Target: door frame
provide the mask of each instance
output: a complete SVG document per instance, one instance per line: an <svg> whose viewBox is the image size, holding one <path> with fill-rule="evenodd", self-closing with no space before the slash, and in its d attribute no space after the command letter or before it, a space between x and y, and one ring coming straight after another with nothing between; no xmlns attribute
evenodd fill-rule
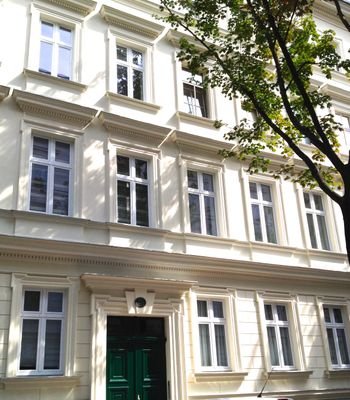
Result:
<svg viewBox="0 0 350 400"><path fill-rule="evenodd" d="M164 324L166 340L165 353L166 360L167 400L187 400L185 364L183 319L184 315L184 297L196 282L152 279L144 279L84 274L82 278L88 288L92 291L91 298L92 329L91 354L91 400L106 400L106 375L107 323L107 316L148 316L164 318ZM128 299L138 297L140 293L147 297L148 292L150 303L143 313L131 307Z"/></svg>

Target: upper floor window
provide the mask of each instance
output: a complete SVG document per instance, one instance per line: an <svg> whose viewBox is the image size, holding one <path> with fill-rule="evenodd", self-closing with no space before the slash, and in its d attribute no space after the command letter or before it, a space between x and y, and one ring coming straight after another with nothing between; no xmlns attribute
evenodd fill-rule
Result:
<svg viewBox="0 0 350 400"><path fill-rule="evenodd" d="M289 325L286 306L278 304L264 304L265 319L271 364L272 367L289 368L294 366L289 330Z"/></svg>
<svg viewBox="0 0 350 400"><path fill-rule="evenodd" d="M350 134L350 118L347 116L339 114L335 114L335 121L339 123L342 127L346 133Z"/></svg>
<svg viewBox="0 0 350 400"><path fill-rule="evenodd" d="M197 116L204 117L208 117L207 94L203 86L203 76L198 74L192 75L187 69L182 69L183 90L184 102L184 111Z"/></svg>
<svg viewBox="0 0 350 400"><path fill-rule="evenodd" d="M328 237L327 229L326 225L325 212L321 195L313 193L308 193L304 192L304 201L309 232L311 244L312 248L318 248L326 250L330 250L330 245Z"/></svg>
<svg viewBox="0 0 350 400"><path fill-rule="evenodd" d="M118 44L116 49L117 67L117 93L140 100L144 100L144 54L140 51L119 45Z"/></svg>
<svg viewBox="0 0 350 400"><path fill-rule="evenodd" d="M63 373L63 348L63 332L65 320L65 295L63 291L56 290L36 289L25 289L23 295L23 300L21 314L21 343L20 348L19 371L20 375L29 374L59 374Z"/></svg>
<svg viewBox="0 0 350 400"><path fill-rule="evenodd" d="M61 25L45 21L41 21L40 51L39 64L39 71L44 73L62 78L68 80L72 78L72 62L73 40L73 34L72 30Z"/></svg>
<svg viewBox="0 0 350 400"><path fill-rule="evenodd" d="M324 306L323 308L327 334L329 348L332 366L337 367L345 367L350 368L349 345L347 341L347 337L343 315L343 310L339 307Z"/></svg>
<svg viewBox="0 0 350 400"><path fill-rule="evenodd" d="M149 172L148 161L136 158L119 155L117 157L117 218L118 222L136 225L149 226Z"/></svg>
<svg viewBox="0 0 350 400"><path fill-rule="evenodd" d="M201 364L202 367L228 367L227 345L226 343L224 305L223 301L211 300L205 300L199 299L197 302L198 327Z"/></svg>
<svg viewBox="0 0 350 400"><path fill-rule="evenodd" d="M255 237L255 240L267 242L272 243L277 243L277 239L275 225L273 206L271 190L271 187L267 185L253 182L249 182L251 205Z"/></svg>
<svg viewBox="0 0 350 400"><path fill-rule="evenodd" d="M72 145L66 142L35 136L34 135L32 145L31 168L30 203L29 210L62 215L68 215L70 210L70 198L69 200L72 168Z"/></svg>
<svg viewBox="0 0 350 400"><path fill-rule="evenodd" d="M188 170L187 172L189 205L191 232L200 233L217 236L215 201L214 186L214 179L213 175L192 170Z"/></svg>

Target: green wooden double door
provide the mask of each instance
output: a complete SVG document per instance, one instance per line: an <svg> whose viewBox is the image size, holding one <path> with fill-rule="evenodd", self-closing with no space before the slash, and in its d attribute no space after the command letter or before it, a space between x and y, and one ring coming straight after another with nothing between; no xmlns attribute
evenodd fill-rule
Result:
<svg viewBox="0 0 350 400"><path fill-rule="evenodd" d="M116 317L110 316L107 320L107 400L166 400L166 374L165 351L164 320L160 318L126 317Z"/></svg>

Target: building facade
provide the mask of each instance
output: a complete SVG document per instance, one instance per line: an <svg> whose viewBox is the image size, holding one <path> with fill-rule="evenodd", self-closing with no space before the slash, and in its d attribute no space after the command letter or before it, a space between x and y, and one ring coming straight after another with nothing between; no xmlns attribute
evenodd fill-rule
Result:
<svg viewBox="0 0 350 400"><path fill-rule="evenodd" d="M4 0L0 4L0 265L0 398L35 400L137 400L216 400L256 397L264 386L264 396L288 396L297 399L350 399L350 281L340 209L319 191L304 192L297 184L260 175L248 176L245 164L218 156L218 149L231 149L234 144L223 141L223 130L212 127L215 120L223 120L232 125L247 115L240 107L239 100L229 101L216 89L203 90L200 75L194 81L176 56L179 35L155 17L159 9L156 0ZM345 129L339 132L344 157L350 149L349 81L340 71L332 81L326 81L315 71L315 83L333 97L333 111ZM350 40L330 4L322 1L315 9L320 29L334 29L339 52L346 56Z"/></svg>

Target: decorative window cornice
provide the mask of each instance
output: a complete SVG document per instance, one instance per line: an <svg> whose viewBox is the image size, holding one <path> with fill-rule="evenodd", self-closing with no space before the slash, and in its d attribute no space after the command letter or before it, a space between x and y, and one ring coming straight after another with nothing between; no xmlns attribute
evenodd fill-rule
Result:
<svg viewBox="0 0 350 400"><path fill-rule="evenodd" d="M106 20L106 22L119 28L133 32L151 39L156 39L161 33L164 29L164 26L160 24L125 12L119 9L103 5L100 11L101 16Z"/></svg>
<svg viewBox="0 0 350 400"><path fill-rule="evenodd" d="M9 95L10 88L9 87L0 85L0 101L1 101Z"/></svg>
<svg viewBox="0 0 350 400"><path fill-rule="evenodd" d="M33 115L38 117L57 121L81 128L82 129L92 122L97 113L97 110L63 101L36 94L18 90L14 90L13 96L17 104L22 111L27 114Z"/></svg>
<svg viewBox="0 0 350 400"><path fill-rule="evenodd" d="M93 0L44 0L48 3L50 3L58 6L85 16L92 12L95 8L97 3Z"/></svg>

